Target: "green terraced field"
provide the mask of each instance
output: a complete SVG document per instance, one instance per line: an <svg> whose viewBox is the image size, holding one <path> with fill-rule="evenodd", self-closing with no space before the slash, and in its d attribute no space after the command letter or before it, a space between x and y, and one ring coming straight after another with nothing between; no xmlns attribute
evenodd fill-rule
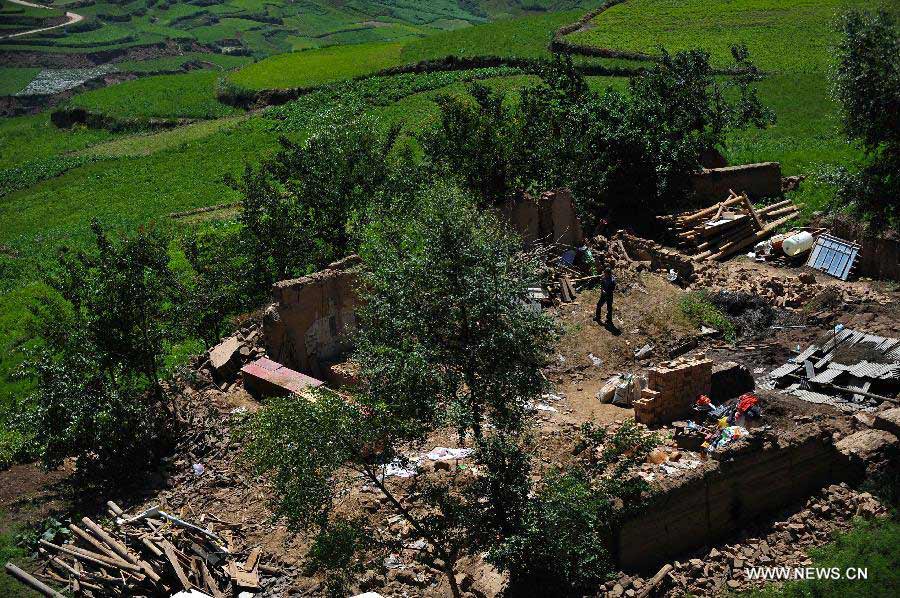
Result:
<svg viewBox="0 0 900 598"><path fill-rule="evenodd" d="M730 58L731 44L745 43L759 66L768 71L783 73L825 73L830 63L830 50L838 39L833 24L839 11L851 7L878 7L879 0L714 0L628 0L596 16L589 30L569 36L570 41L595 46L657 54L660 45L671 51L701 47L709 52L717 63L724 65ZM893 4L894 10L900 11L898 4L885 1L883 7Z"/></svg>
<svg viewBox="0 0 900 598"><path fill-rule="evenodd" d="M25 88L28 84L41 69L35 68L16 68L0 67L0 96L15 94Z"/></svg>
<svg viewBox="0 0 900 598"><path fill-rule="evenodd" d="M152 76L125 82L78 95L71 101L71 105L122 118L192 118L207 119L218 118L235 114L238 110L220 103L215 96L216 83L221 74L210 71L197 71L185 74Z"/></svg>
<svg viewBox="0 0 900 598"><path fill-rule="evenodd" d="M230 80L239 85L252 89L307 87L324 84L368 74L399 64L401 60L402 45L398 43L373 44L340 46L278 55L240 69L229 76Z"/></svg>

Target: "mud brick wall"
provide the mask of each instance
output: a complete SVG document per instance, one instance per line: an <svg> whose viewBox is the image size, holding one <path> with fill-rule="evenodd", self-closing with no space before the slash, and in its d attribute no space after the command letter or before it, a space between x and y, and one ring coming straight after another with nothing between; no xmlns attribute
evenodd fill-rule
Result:
<svg viewBox="0 0 900 598"><path fill-rule="evenodd" d="M670 422L686 415L700 394L709 395L711 390L712 361L708 359L696 359L692 360L678 360L662 364L648 371L648 388L643 390L640 399L634 402L635 420L646 425L653 425Z"/></svg>
<svg viewBox="0 0 900 598"><path fill-rule="evenodd" d="M520 198L505 204L500 210L501 217L509 223L511 228L521 235L526 246L531 245L538 241L559 243L575 247L582 245L584 238L582 227L576 211L571 192L567 189L546 192L536 198L525 192Z"/></svg>
<svg viewBox="0 0 900 598"><path fill-rule="evenodd" d="M273 360L299 371L320 378L324 376L327 361L333 359L351 348L351 336L356 327L356 311L359 301L356 289L357 280L361 267L361 260L355 255L329 265L326 269L301 278L281 281L273 285L274 304L268 308L263 319L263 333L267 355Z"/></svg>
<svg viewBox="0 0 900 598"><path fill-rule="evenodd" d="M635 236L624 231L618 231L613 238L621 240L631 260L649 261L651 270L675 270L681 279L687 281L693 281L695 277L695 263L687 256L674 249L665 247L650 239Z"/></svg>
<svg viewBox="0 0 900 598"><path fill-rule="evenodd" d="M692 177L692 190L696 200L706 204L722 201L728 197L730 189L738 193L746 192L753 199L777 196L781 194L781 168L778 162L766 162L709 169L704 169Z"/></svg>
<svg viewBox="0 0 900 598"><path fill-rule="evenodd" d="M845 217L836 218L830 223L833 234L840 238L859 243L861 247L855 268L856 275L880 279L887 279L900 280L900 235L889 231L878 233L869 232L859 223Z"/></svg>
<svg viewBox="0 0 900 598"><path fill-rule="evenodd" d="M614 547L619 565L626 570L653 571L662 563L681 557L684 553L721 540L737 532L757 517L774 512L808 496L825 485L843 480L839 454L831 443L830 434L824 433L815 425L808 429L797 430L792 440L775 444L758 442L745 445L747 449L735 454L728 452L720 454L687 476L681 484L657 494L643 510L619 529Z"/></svg>

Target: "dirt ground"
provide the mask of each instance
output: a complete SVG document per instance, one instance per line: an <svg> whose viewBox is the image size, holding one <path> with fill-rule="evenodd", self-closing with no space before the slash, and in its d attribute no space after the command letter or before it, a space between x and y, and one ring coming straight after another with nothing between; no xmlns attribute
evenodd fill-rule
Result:
<svg viewBox="0 0 900 598"><path fill-rule="evenodd" d="M825 296L813 308L796 311L803 327L762 330L760 335L731 345L718 338L706 336L682 314L679 305L684 290L657 272L622 272L615 304L615 331L593 322L597 290L582 290L575 302L550 308L563 330L556 354L544 373L554 388L536 408L534 434L538 469L570 460L577 430L585 422L614 425L634 416L634 410L600 403L596 394L612 375L625 372L639 373L667 359L669 350L691 339L698 339L698 347L688 354L703 354L717 361L735 361L747 367L758 378L785 362L796 351L826 334L836 322L876 334L897 335L900 318L900 293L877 285L872 286L891 302L829 302ZM192 405L193 420L177 454L166 465L163 488L145 497L109 496L130 513L155 505L194 521L229 530L235 548L262 547L264 563L279 570L281 575L264 578L265 596L322 595L322 579L305 574L302 564L309 542L306 534L290 532L283 522L273 520L272 495L266 480L253 477L240 458L241 444L229 433L243 415L260 407L239 385L226 394L211 388L184 397ZM45 474L32 465L21 465L0 473L0 512L5 512L0 531L12 523L34 522L62 505L60 490L71 469ZM442 596L446 590L442 577L422 562L419 551L404 550L372 564L358 581L358 591L375 590L387 596ZM383 539L412 543L411 530L395 516L376 492L360 483L341 499L347 512L368 512L381 524ZM798 417L834 417L837 430L847 418L828 407L806 405L792 399L772 409L769 423L789 428ZM502 586L502 577L477 558L467 560L462 572L470 577L475 594L490 595ZM421 466L431 480L472 474L459 462L446 469L426 460ZM740 277L762 275L772 266L740 260L724 265ZM460 446L455 434L449 430L435 435L421 450ZM835 294L869 284L822 282L836 286ZM653 351L642 360L635 359L635 351L649 344ZM415 480L392 478L391 484L415 484ZM196 476L191 467L202 463L205 472Z"/></svg>

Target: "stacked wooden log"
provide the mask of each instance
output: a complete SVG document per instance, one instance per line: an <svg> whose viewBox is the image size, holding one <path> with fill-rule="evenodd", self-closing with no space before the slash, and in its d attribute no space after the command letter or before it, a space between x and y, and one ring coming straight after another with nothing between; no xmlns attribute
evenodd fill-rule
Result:
<svg viewBox="0 0 900 598"><path fill-rule="evenodd" d="M699 260L723 260L750 247L774 234L777 228L797 216L800 210L789 199L758 209L754 208L746 194L739 195L732 191L727 199L713 206L699 210L659 217L681 250Z"/></svg>
<svg viewBox="0 0 900 598"><path fill-rule="evenodd" d="M239 559L230 549L228 540L214 532L154 508L132 518L126 517L119 507L111 502L107 504L116 523L114 527L105 528L86 517L81 520L81 525L68 525L74 541L59 544L40 539L40 551L47 561L43 574L32 576L8 562L6 570L27 586L46 596L63 596L47 584L54 583L66 587L71 595L89 597L112 596L171 596L179 592L194 592L195 596L221 598L260 590L260 549L254 549L244 558ZM237 524L221 522L220 528L226 531Z"/></svg>

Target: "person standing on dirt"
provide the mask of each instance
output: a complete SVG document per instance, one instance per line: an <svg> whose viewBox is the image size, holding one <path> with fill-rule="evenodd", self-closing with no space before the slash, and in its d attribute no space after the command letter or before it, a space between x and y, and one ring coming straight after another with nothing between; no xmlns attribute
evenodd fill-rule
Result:
<svg viewBox="0 0 900 598"><path fill-rule="evenodd" d="M612 317L613 301L613 297L616 286L616 279L610 267L606 267L602 276L600 284L601 288L601 292L600 297L596 305L595 320L600 323L601 317L602 306L606 304L606 323L611 325L613 321Z"/></svg>

